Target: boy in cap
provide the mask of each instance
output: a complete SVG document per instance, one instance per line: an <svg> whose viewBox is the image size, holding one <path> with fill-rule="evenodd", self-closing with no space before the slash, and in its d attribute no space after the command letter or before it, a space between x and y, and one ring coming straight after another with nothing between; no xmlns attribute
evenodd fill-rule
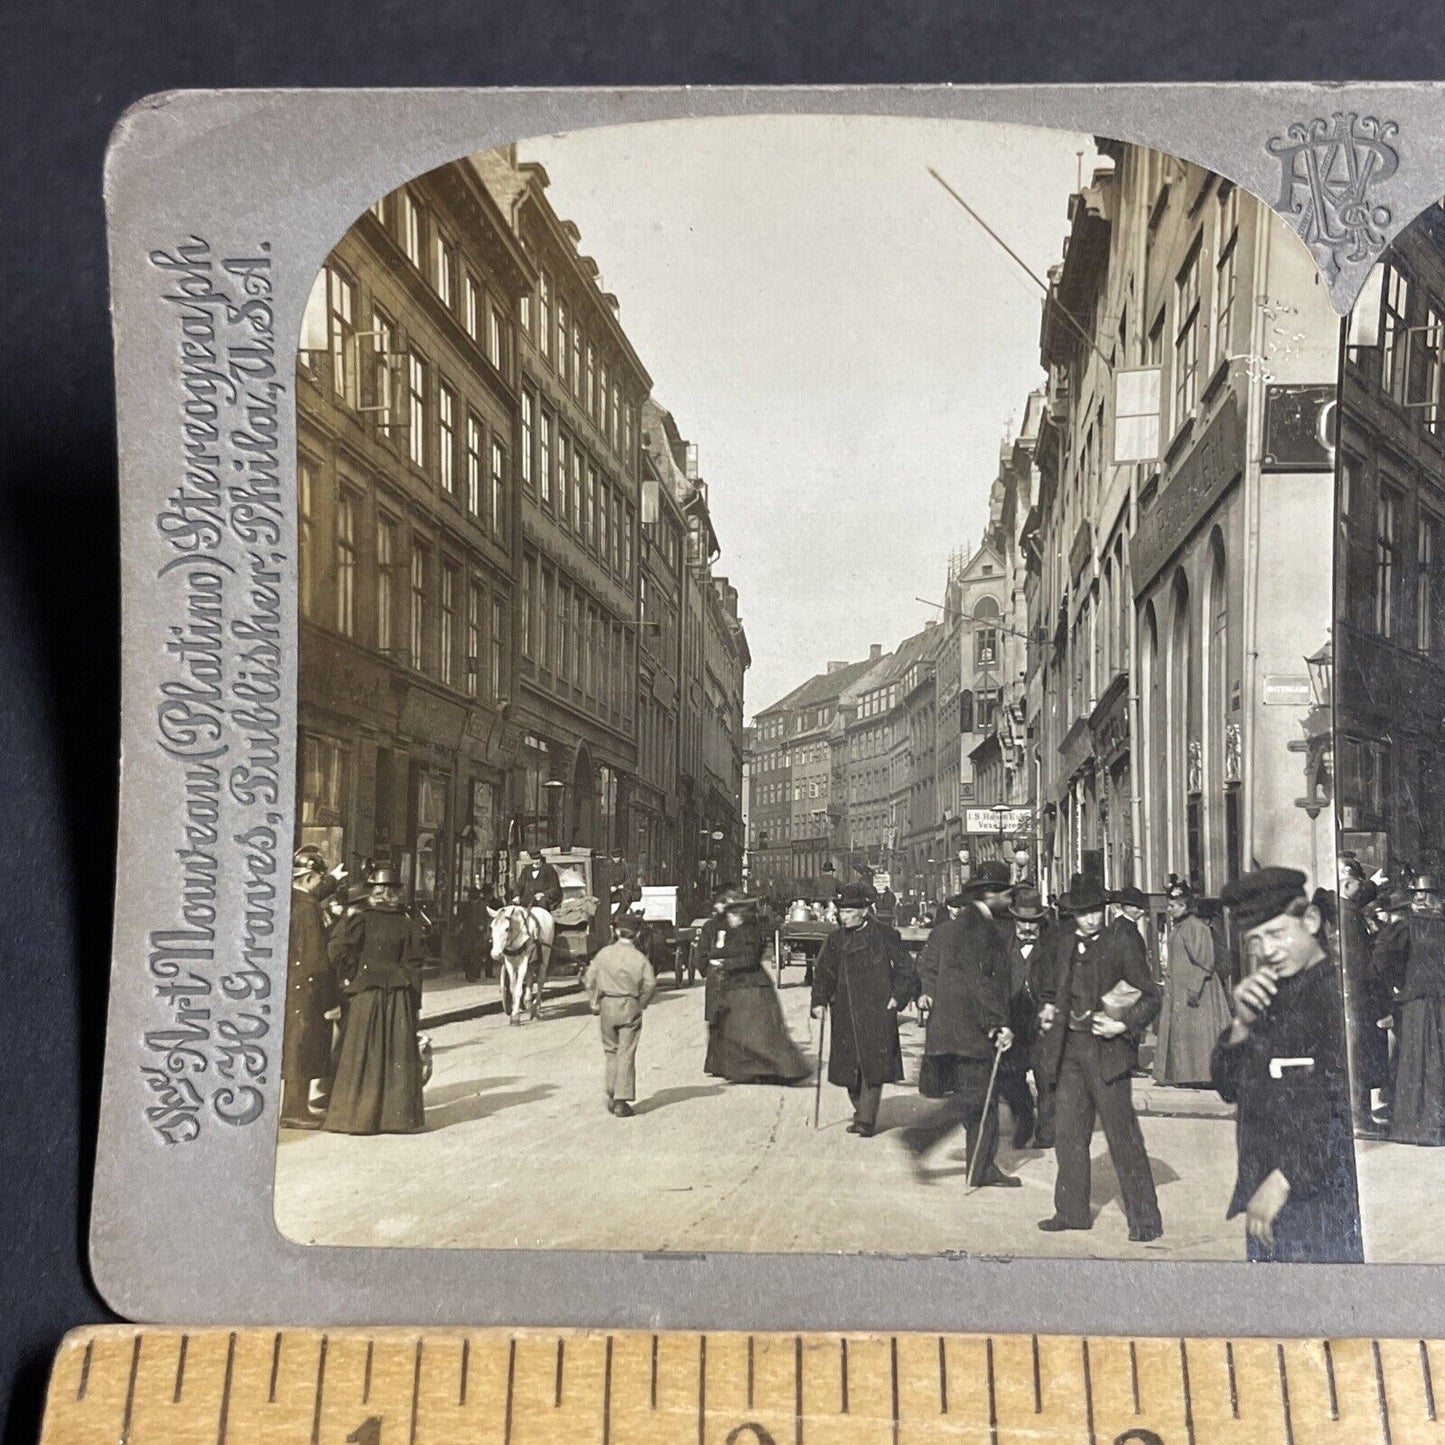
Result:
<svg viewBox="0 0 1445 1445"><path fill-rule="evenodd" d="M625 915L615 921L616 940L600 949L590 962L584 977L584 984L593 1012L598 1015L605 1062L605 1088L609 1112L617 1117L632 1117L636 1091L635 1060L645 1009L655 995L657 983L650 959L635 945L641 921L632 915Z"/></svg>
<svg viewBox="0 0 1445 1445"><path fill-rule="evenodd" d="M1340 978L1331 956L1319 908L1306 897L1304 873L1273 866L1254 871L1225 886L1221 896L1256 967L1233 989L1233 1019L1215 1045L1211 1061L1212 1080L1222 1098L1237 1105L1238 1171L1227 1217L1245 1212L1247 1257L1250 1261L1343 1263L1362 1261Z"/></svg>

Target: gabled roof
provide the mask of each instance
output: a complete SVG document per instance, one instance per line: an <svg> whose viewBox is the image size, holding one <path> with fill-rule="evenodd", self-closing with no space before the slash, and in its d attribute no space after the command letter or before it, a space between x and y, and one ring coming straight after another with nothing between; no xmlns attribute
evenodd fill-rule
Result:
<svg viewBox="0 0 1445 1445"><path fill-rule="evenodd" d="M816 674L772 705L758 710L754 717L782 710L796 710L818 706L837 699L845 688L879 664L870 658L859 662L847 664L833 671Z"/></svg>

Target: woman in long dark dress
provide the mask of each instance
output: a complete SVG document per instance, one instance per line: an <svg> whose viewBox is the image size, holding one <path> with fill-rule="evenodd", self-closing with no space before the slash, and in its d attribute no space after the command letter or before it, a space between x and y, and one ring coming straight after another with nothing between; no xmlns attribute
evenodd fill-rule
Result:
<svg viewBox="0 0 1445 1445"><path fill-rule="evenodd" d="M709 1042L704 1068L707 1074L737 1083L790 1083L810 1077L812 1071L788 1033L776 989L762 962L768 940L766 931L740 898L729 897L724 912L708 922L708 982L713 994L708 1008Z"/></svg>
<svg viewBox="0 0 1445 1445"><path fill-rule="evenodd" d="M329 1105L323 1126L326 1130L351 1134L414 1133L424 1128L422 1065L417 1038L424 945L422 931L402 906L401 888L392 869L377 870L367 906L346 912L327 944L349 998Z"/></svg>

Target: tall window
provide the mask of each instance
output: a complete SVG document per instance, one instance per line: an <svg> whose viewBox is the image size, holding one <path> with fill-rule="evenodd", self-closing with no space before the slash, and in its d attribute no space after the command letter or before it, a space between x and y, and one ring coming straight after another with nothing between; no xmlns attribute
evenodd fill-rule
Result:
<svg viewBox="0 0 1445 1445"><path fill-rule="evenodd" d="M355 286L349 279L329 266L318 273L304 312L300 348L307 365L312 365L311 357L323 354L329 355L334 392L349 405L355 406L357 401L354 362L355 312Z"/></svg>
<svg viewBox="0 0 1445 1445"><path fill-rule="evenodd" d="M557 595L558 643L556 654L556 670L559 677L571 681L572 598L569 584L559 579Z"/></svg>
<svg viewBox="0 0 1445 1445"><path fill-rule="evenodd" d="M376 409L378 431L383 437L391 438L396 420L395 374L393 368L393 355L395 351L395 327L388 317L378 309L373 311L372 321L373 341L373 404Z"/></svg>
<svg viewBox="0 0 1445 1445"><path fill-rule="evenodd" d="M1430 653L1435 648L1437 572L1440 561L1440 522L1434 517L1421 512L1417 534L1416 610L1416 646L1421 653Z"/></svg>
<svg viewBox="0 0 1445 1445"><path fill-rule="evenodd" d="M404 188L398 193L401 225L401 236L403 248L410 261L420 270L423 265L422 219L420 207L408 191Z"/></svg>
<svg viewBox="0 0 1445 1445"><path fill-rule="evenodd" d="M455 494L456 406L456 394L447 384L438 384L438 468L440 481L444 491L451 495Z"/></svg>
<svg viewBox="0 0 1445 1445"><path fill-rule="evenodd" d="M479 693L479 685L482 641L483 589L473 582L468 589L466 636L466 668L465 689L468 696L475 698Z"/></svg>
<svg viewBox="0 0 1445 1445"><path fill-rule="evenodd" d="M598 498L599 515L598 519L599 541L599 553L605 565L612 565L612 516L609 498L611 493L604 481L600 488Z"/></svg>
<svg viewBox="0 0 1445 1445"><path fill-rule="evenodd" d="M505 497L506 475L506 451L494 438L490 451L490 525L499 539L505 539L506 507Z"/></svg>
<svg viewBox="0 0 1445 1445"><path fill-rule="evenodd" d="M1395 589L1397 581L1397 529L1401 498L1399 494L1389 487L1381 485L1377 504L1376 587L1375 631L1387 639L1395 634Z"/></svg>
<svg viewBox="0 0 1445 1445"><path fill-rule="evenodd" d="M621 407L620 386L614 380L611 390L611 404L609 418L609 434L612 445L615 451L619 445L620 427L619 414Z"/></svg>
<svg viewBox="0 0 1445 1445"><path fill-rule="evenodd" d="M524 487L529 491L534 490L535 398L531 392L524 388L521 398L521 479Z"/></svg>
<svg viewBox="0 0 1445 1445"><path fill-rule="evenodd" d="M538 660L542 668L550 669L554 652L553 645L555 578L552 569L544 565L542 569L539 624L537 641L538 647Z"/></svg>
<svg viewBox="0 0 1445 1445"><path fill-rule="evenodd" d="M521 650L524 657L534 658L535 639L534 610L537 604L537 575L538 565L536 555L528 554L524 560L522 580L521 619Z"/></svg>
<svg viewBox="0 0 1445 1445"><path fill-rule="evenodd" d="M298 467L298 584L300 613L307 619L312 615L312 601L315 584L314 529L314 495L315 469L309 462L301 461Z"/></svg>
<svg viewBox="0 0 1445 1445"><path fill-rule="evenodd" d="M451 308L455 292L455 254L452 247L445 237L439 231L434 235L433 246L433 283L438 296L446 307Z"/></svg>
<svg viewBox="0 0 1445 1445"><path fill-rule="evenodd" d="M566 385L568 378L569 338L570 332L567 307L559 295L556 305L556 314L557 320L556 337L557 341L555 362L558 378Z"/></svg>
<svg viewBox="0 0 1445 1445"><path fill-rule="evenodd" d="M597 417L596 357L594 344L589 341L586 347L585 374L586 378L585 393L585 401L588 414L595 421Z"/></svg>
<svg viewBox="0 0 1445 1445"><path fill-rule="evenodd" d="M1445 312L1433 298L1427 308L1427 324L1421 339L1421 349L1423 353L1423 390L1421 411L1426 429L1439 437L1445 429L1445 413L1442 409L1442 385L1445 381Z"/></svg>
<svg viewBox="0 0 1445 1445"><path fill-rule="evenodd" d="M1229 335L1237 285L1238 189L1231 184L1223 183L1219 199L1215 297L1213 336L1214 363L1216 367L1225 360L1229 352Z"/></svg>
<svg viewBox="0 0 1445 1445"><path fill-rule="evenodd" d="M598 396L597 400L599 425L604 434L609 434L609 404L610 394L609 371L605 361L600 361L598 371Z"/></svg>
<svg viewBox="0 0 1445 1445"><path fill-rule="evenodd" d="M504 325L500 310L494 305L489 307L487 353L492 365L500 371L504 370Z"/></svg>
<svg viewBox="0 0 1445 1445"><path fill-rule="evenodd" d="M474 516L479 516L481 505L483 450L483 431L482 424L475 415L469 414L467 425L467 511Z"/></svg>
<svg viewBox="0 0 1445 1445"><path fill-rule="evenodd" d="M455 631L457 601L458 569L452 564L444 563L442 568L441 591L440 680L444 685L452 686L454 677Z"/></svg>
<svg viewBox="0 0 1445 1445"><path fill-rule="evenodd" d="M1176 430L1194 410L1198 394L1200 287L1199 281L1200 239L1196 238L1185 264L1176 278L1175 293L1174 390L1175 401L1174 424Z"/></svg>
<svg viewBox="0 0 1445 1445"><path fill-rule="evenodd" d="M1408 313L1410 298L1410 280L1404 273L1393 266L1386 265L1382 290L1382 316L1380 330L1381 358L1381 384L1384 391L1396 401L1404 402L1407 386Z"/></svg>
<svg viewBox="0 0 1445 1445"><path fill-rule="evenodd" d="M489 673L489 695L494 702L501 697L504 673L505 610L502 602L494 598L491 607L491 627Z"/></svg>
<svg viewBox="0 0 1445 1445"><path fill-rule="evenodd" d="M377 617L376 634L378 651L388 655L394 647L395 615L395 570L398 556L397 541L397 523L381 514L377 526Z"/></svg>
<svg viewBox="0 0 1445 1445"><path fill-rule="evenodd" d="M481 286L473 275L468 272L464 285L464 304L463 308L465 328L472 339L480 343L480 332Z"/></svg>
<svg viewBox="0 0 1445 1445"><path fill-rule="evenodd" d="M597 468L589 459L587 467L583 520L583 534L589 546L595 550L597 546Z"/></svg>
<svg viewBox="0 0 1445 1445"><path fill-rule="evenodd" d="M420 468L426 466L426 393L427 371L426 363L414 351L408 354L408 409L409 453L411 461Z"/></svg>
<svg viewBox="0 0 1445 1445"><path fill-rule="evenodd" d="M354 635L354 607L356 564L355 507L353 496L344 489L339 493L336 516L336 624L339 632L348 637Z"/></svg>
<svg viewBox="0 0 1445 1445"><path fill-rule="evenodd" d="M623 542L623 577L625 582L630 582L633 574L633 533L634 511L631 505L627 505L625 511L625 526Z"/></svg>
<svg viewBox="0 0 1445 1445"><path fill-rule="evenodd" d="M574 319L573 324L572 366L571 377L573 393L580 401L584 395L584 340L580 321Z"/></svg>
<svg viewBox="0 0 1445 1445"><path fill-rule="evenodd" d="M574 444L572 450L571 489L571 516L573 530L581 536L583 529L582 519L584 488L584 476L583 471L584 461L581 449Z"/></svg>
<svg viewBox="0 0 1445 1445"><path fill-rule="evenodd" d="M623 457L630 468L632 462L633 442L633 409L629 402L623 409Z"/></svg>
<svg viewBox="0 0 1445 1445"><path fill-rule="evenodd" d="M550 357L552 350L552 301L551 278L547 272L543 271L539 275L538 292L538 328L537 332L539 347L544 357Z"/></svg>
<svg viewBox="0 0 1445 1445"><path fill-rule="evenodd" d="M410 642L411 664L418 671L425 671L425 653L424 648L427 626L427 576L429 559L426 547L414 541L411 556L411 606L410 613L411 635Z"/></svg>
<svg viewBox="0 0 1445 1445"><path fill-rule="evenodd" d="M538 470L541 499L545 503L550 503L552 496L553 456L553 418L550 413L543 411L540 418L540 437Z"/></svg>
<svg viewBox="0 0 1445 1445"><path fill-rule="evenodd" d="M570 439L566 434L559 432L558 444L557 497L557 515L559 520L565 524L569 517L569 484L571 448Z"/></svg>

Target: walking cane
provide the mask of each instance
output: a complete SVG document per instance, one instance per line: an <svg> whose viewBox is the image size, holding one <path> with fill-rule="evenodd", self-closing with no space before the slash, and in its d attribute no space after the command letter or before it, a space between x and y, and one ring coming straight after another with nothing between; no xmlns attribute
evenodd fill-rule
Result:
<svg viewBox="0 0 1445 1445"><path fill-rule="evenodd" d="M828 1016L828 1008L825 1004L820 1022L817 1073L815 1088L815 1105L813 1125L815 1132L819 1126L821 1098Z"/></svg>
<svg viewBox="0 0 1445 1445"><path fill-rule="evenodd" d="M995 1056L985 1097L978 1138L981 1143L994 1096L1000 1064L1005 1049L996 1038L995 1043ZM978 1185L973 1181L981 1149L975 1149L974 1157L970 1159L966 1176L966 1195L976 1192Z"/></svg>

